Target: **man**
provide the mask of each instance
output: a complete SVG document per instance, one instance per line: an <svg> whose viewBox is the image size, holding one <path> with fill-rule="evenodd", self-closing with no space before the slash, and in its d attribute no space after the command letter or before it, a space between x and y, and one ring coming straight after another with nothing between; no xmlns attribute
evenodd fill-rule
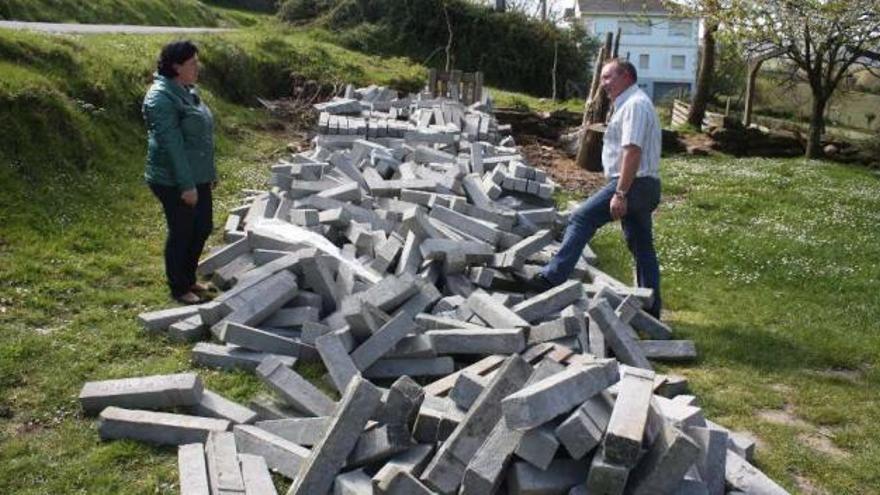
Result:
<svg viewBox="0 0 880 495"><path fill-rule="evenodd" d="M564 282L570 276L585 246L600 227L612 221L620 220L626 242L635 260L637 283L640 287L649 287L655 292L652 307L645 309L655 317L660 318L660 272L652 234L652 213L657 207L660 197L659 163L661 148L661 127L651 100L637 85L637 70L627 61L616 59L606 63L601 72L601 85L613 102L613 112L604 136L602 158L603 169L609 183L575 209L566 230L562 246L551 261L532 281L535 286L546 289Z"/></svg>

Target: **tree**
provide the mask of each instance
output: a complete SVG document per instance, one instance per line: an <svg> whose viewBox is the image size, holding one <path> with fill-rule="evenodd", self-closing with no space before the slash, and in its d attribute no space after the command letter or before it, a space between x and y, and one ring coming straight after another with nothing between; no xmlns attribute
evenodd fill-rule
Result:
<svg viewBox="0 0 880 495"><path fill-rule="evenodd" d="M732 26L738 37L759 51L780 50L782 61L791 67L795 76L805 80L811 90L812 102L809 134L805 154L812 159L822 155L821 140L825 125L825 109L831 97L841 81L852 71L874 63L863 54L877 51L880 46L880 0L734 0L734 5L719 17L721 21Z"/></svg>
<svg viewBox="0 0 880 495"><path fill-rule="evenodd" d="M703 32L702 36L699 69L691 105L687 119L688 123L697 128L701 128L712 89L712 82L715 70L716 43L715 38L720 26L722 13L727 6L722 4L726 0L681 0L683 1L666 3L673 12L684 17L695 17L703 20Z"/></svg>

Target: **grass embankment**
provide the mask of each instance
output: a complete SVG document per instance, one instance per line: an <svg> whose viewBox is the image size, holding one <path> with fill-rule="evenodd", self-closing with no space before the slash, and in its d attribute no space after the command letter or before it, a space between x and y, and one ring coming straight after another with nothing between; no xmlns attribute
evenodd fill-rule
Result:
<svg viewBox="0 0 880 495"><path fill-rule="evenodd" d="M0 466L0 485L5 493L177 493L174 449L157 449L131 442L99 443L92 419L83 419L75 397L85 380L190 370L188 346L176 346L142 334L134 318L139 311L171 306L163 281L161 254L164 232L160 209L142 182L145 139L139 109L159 47L170 38L126 36L52 37L21 33L0 33L0 246ZM411 85L423 72L404 62L362 56L299 36L251 32L197 37L205 67L203 95L218 119L217 143L221 184L217 192L218 222L224 210L236 203L241 187L264 187L268 164L284 150L286 135L261 129L273 128L262 110L253 110L237 103L255 95L276 96L285 90L291 72L326 82L352 80L357 84L398 82ZM200 371L208 387L241 401L262 390L251 375Z"/></svg>
<svg viewBox="0 0 880 495"><path fill-rule="evenodd" d="M44 37L27 34L0 34L0 287L0 484L6 493L176 493L175 449L149 447L135 442L99 442L92 419L83 418L75 396L86 380L190 370L189 347L142 334L134 319L138 312L169 306L162 273L163 227L159 208L141 182L144 142L138 107L158 48L168 37ZM681 337L695 339L702 357L697 364L669 369L688 376L709 417L732 428L749 430L759 437L758 464L792 491L810 484L833 494L876 493L880 482L880 418L878 369L877 300L880 182L868 171L819 162L701 158L663 161L665 199L657 216L657 241L663 267L667 318ZM235 103L255 93L268 95L284 86L268 76L297 72L326 81L378 82L411 81L419 70L402 62L367 58L293 34L242 33L197 37L206 67L204 94L218 119L218 156L222 182L218 191L217 222L242 187L260 187L267 176L265 166L284 147L284 136L269 131L265 115ZM208 387L241 402L263 389L249 374L199 370ZM605 270L627 281L630 263L616 228L608 227L594 243Z"/></svg>
<svg viewBox="0 0 880 495"><path fill-rule="evenodd" d="M86 2L74 0L0 0L0 19L23 21L80 23L186 26L219 27L232 27L254 24L260 15L252 12L211 6L197 0L90 0Z"/></svg>

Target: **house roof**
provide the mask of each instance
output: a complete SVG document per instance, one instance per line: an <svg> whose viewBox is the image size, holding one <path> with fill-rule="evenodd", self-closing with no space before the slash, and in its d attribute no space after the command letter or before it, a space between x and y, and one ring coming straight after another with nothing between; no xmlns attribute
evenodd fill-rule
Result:
<svg viewBox="0 0 880 495"><path fill-rule="evenodd" d="M601 13L608 14L627 13L634 14L638 13L647 14L668 14L671 12L665 6L663 0L578 0L578 7L581 13Z"/></svg>

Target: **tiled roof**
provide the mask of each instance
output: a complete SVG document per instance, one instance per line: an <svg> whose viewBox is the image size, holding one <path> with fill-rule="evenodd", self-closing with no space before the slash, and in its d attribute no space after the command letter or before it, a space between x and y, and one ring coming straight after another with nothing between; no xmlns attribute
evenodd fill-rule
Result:
<svg viewBox="0 0 880 495"><path fill-rule="evenodd" d="M666 14L670 13L669 9L665 8L663 0L578 0L580 13L623 13Z"/></svg>

